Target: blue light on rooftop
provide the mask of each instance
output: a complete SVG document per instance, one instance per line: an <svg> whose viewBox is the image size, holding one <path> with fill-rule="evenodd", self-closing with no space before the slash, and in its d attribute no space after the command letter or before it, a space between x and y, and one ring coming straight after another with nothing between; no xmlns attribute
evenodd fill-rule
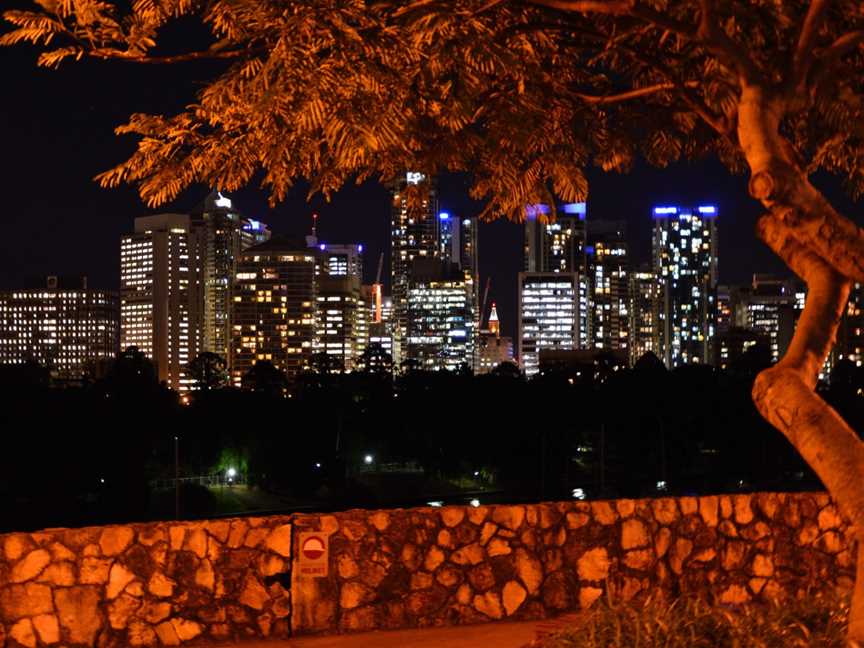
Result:
<svg viewBox="0 0 864 648"><path fill-rule="evenodd" d="M576 203L568 203L563 205L563 209L564 213L569 214L576 214L582 216L583 218L586 214L586 202L578 202Z"/></svg>
<svg viewBox="0 0 864 648"><path fill-rule="evenodd" d="M671 214L676 214L678 211L677 207L667 206L660 207L655 207L653 211L655 216L663 216Z"/></svg>
<svg viewBox="0 0 864 648"><path fill-rule="evenodd" d="M703 206L698 206L698 210L700 214L715 215L717 212L716 206L710 205Z"/></svg>
<svg viewBox="0 0 864 648"><path fill-rule="evenodd" d="M320 250L322 250L322 251L326 249L326 245L323 243L322 242L319 246Z"/></svg>
<svg viewBox="0 0 864 648"><path fill-rule="evenodd" d="M439 215L439 219L442 220L446 220L450 218L450 214L447 212L440 212Z"/></svg>
<svg viewBox="0 0 864 648"><path fill-rule="evenodd" d="M550 210L549 206L545 204L535 204L531 205L527 205L525 209L527 217L530 219L536 218L539 215L544 214L549 214Z"/></svg>
<svg viewBox="0 0 864 648"><path fill-rule="evenodd" d="M363 251L363 245L361 244L359 245L358 246L358 252L362 253Z"/></svg>
<svg viewBox="0 0 864 648"><path fill-rule="evenodd" d="M263 229L263 223L252 219L247 219L247 222L243 229L254 231L259 231Z"/></svg>

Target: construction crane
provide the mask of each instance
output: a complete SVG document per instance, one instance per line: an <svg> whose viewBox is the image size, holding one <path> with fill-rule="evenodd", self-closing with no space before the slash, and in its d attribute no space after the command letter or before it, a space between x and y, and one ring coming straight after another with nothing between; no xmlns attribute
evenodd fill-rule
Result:
<svg viewBox="0 0 864 648"><path fill-rule="evenodd" d="M487 280L481 305L480 315L479 330L483 330L483 323L485 316L486 310L486 306L491 283L491 275Z"/></svg>
<svg viewBox="0 0 864 648"><path fill-rule="evenodd" d="M379 261L377 271L375 283L373 285L373 292L375 307L375 316L374 323L381 323L383 318L382 307L382 295L383 287L381 283L381 278L384 260L384 253L382 252L379 257Z"/></svg>

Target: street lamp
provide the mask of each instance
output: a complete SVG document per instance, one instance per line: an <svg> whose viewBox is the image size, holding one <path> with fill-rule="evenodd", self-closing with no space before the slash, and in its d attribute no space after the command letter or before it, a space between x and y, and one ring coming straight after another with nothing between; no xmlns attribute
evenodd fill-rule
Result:
<svg viewBox="0 0 864 648"><path fill-rule="evenodd" d="M364 462L367 466L372 464L374 459L372 455L368 454L364 456Z"/></svg>

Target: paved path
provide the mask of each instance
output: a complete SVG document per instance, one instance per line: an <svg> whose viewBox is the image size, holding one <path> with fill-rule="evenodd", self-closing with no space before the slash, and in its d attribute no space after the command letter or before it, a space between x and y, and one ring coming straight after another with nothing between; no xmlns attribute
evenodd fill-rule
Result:
<svg viewBox="0 0 864 648"><path fill-rule="evenodd" d="M522 648L535 639L538 627L538 621L513 623L507 622L437 628L385 631L318 637L304 637L280 641L261 641L233 644L228 648Z"/></svg>

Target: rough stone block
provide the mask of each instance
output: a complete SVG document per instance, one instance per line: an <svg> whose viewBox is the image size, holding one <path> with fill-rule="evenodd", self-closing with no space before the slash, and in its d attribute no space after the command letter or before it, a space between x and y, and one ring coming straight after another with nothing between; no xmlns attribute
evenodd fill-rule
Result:
<svg viewBox="0 0 864 648"><path fill-rule="evenodd" d="M504 586L502 595L504 609L507 616L512 616L521 606L527 597L527 591L516 580L510 580Z"/></svg>
<svg viewBox="0 0 864 648"><path fill-rule="evenodd" d="M10 628L9 637L19 644L28 648L36 648L37 644L32 622L28 617L19 621Z"/></svg>
<svg viewBox="0 0 864 648"><path fill-rule="evenodd" d="M496 506L493 511L492 515L492 519L496 524L512 531L518 530L523 524L525 517L525 508L522 506Z"/></svg>
<svg viewBox="0 0 864 648"><path fill-rule="evenodd" d="M100 609L101 593L99 588L91 586L78 586L74 587L58 589L54 594L54 599L56 606L59 623L70 643L75 644L93 645L96 637L103 624L103 618Z"/></svg>
<svg viewBox="0 0 864 648"><path fill-rule="evenodd" d="M621 547L625 550L644 547L650 545L650 539L647 527L642 521L636 518L625 519L621 526Z"/></svg>
<svg viewBox="0 0 864 648"><path fill-rule="evenodd" d="M7 622L17 621L21 618L51 613L54 611L51 588L46 585L29 582L25 584L14 584L0 588L0 618Z"/></svg>
<svg viewBox="0 0 864 648"><path fill-rule="evenodd" d="M59 643L60 639L60 633L59 624L56 616L50 614L46 615L40 615L33 618L32 622L38 636L42 643L48 645Z"/></svg>
<svg viewBox="0 0 864 648"><path fill-rule="evenodd" d="M37 577L51 561L51 556L49 552L43 549L36 549L28 553L19 561L12 568L10 581L14 583L20 583L28 581Z"/></svg>
<svg viewBox="0 0 864 648"><path fill-rule="evenodd" d="M499 595L494 592L486 592L484 595L475 595L473 603L475 609L485 615L494 619L499 619L503 617L503 612Z"/></svg>
<svg viewBox="0 0 864 648"><path fill-rule="evenodd" d="M602 581L609 575L610 560L608 554L607 549L603 547L596 547L585 552L579 559L577 565L578 576L581 580L592 581Z"/></svg>
<svg viewBox="0 0 864 648"><path fill-rule="evenodd" d="M103 529L99 540L99 544L102 554L106 556L117 556L128 548L134 537L134 532L131 527L121 526L116 526Z"/></svg>

